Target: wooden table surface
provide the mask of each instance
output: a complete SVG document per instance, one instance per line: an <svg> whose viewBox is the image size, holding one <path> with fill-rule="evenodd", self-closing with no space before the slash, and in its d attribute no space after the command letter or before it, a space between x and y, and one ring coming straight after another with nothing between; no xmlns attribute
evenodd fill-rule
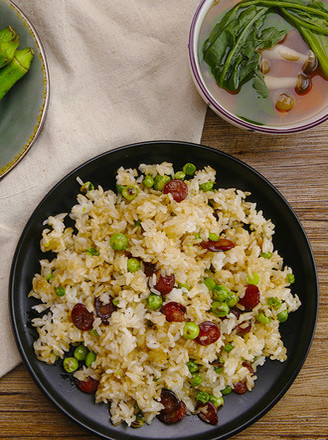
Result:
<svg viewBox="0 0 328 440"><path fill-rule="evenodd" d="M308 132L290 136L272 136L250 133L233 127L222 120L209 110L207 116L202 139L202 143L228 153L240 159L256 169L278 188L292 206L302 223L310 240L317 264L320 287L320 302L318 322L314 340L306 362L295 381L283 398L262 418L244 431L234 436L232 440L328 440L328 434L328 261L328 122ZM75 440L79 438L94 440L98 438L76 424L54 407L36 386L24 366L20 365L0 380L0 439L41 439L45 440L56 439Z"/></svg>

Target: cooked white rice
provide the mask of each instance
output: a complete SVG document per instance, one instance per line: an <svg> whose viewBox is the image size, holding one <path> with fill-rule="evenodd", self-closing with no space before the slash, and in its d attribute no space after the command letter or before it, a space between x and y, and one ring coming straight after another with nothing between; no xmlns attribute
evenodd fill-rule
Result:
<svg viewBox="0 0 328 440"><path fill-rule="evenodd" d="M39 360L52 364L59 358L63 359L72 346L82 343L97 356L91 368L83 367L73 374L77 379L84 380L89 376L100 381L95 397L96 402L111 402L110 412L112 423L116 425L124 421L129 425L135 420L137 411L141 410L147 423L163 408L159 401L162 388L172 389L185 403L190 413L195 412L195 394L199 389L220 398L223 389L245 380L249 391L253 388L256 377L243 364L246 360L255 370L268 358L280 361L286 360L286 350L280 336L277 314L286 309L290 312L300 307L299 298L291 293L287 276L291 272L273 246L274 225L256 210L256 204L245 201L248 194L233 188L204 192L199 189L200 184L215 180L215 172L209 165L186 181L189 196L180 203L175 202L171 195L145 187L137 170L119 168L117 175L117 184L138 186L139 192L135 200L127 201L122 195L99 187L79 196L69 215L74 220L76 231L65 225L65 213L47 219L41 242L42 251L53 251L58 255L52 260L41 260L41 273L35 275L30 295L41 300L40 304L34 307L41 315L32 321L39 335L33 346ZM154 263L159 270L175 274L176 286L164 299L164 303L175 301L185 306L188 319L198 324L204 321L212 321L220 327L221 336L214 344L203 346L182 336L184 322L168 322L162 312L148 309L146 300L151 291L142 264L140 270L133 273L127 271L127 260L131 255L144 261ZM224 285L240 297L244 295L247 277L259 274L260 303L250 312L241 313L239 319L231 312L223 320L211 312L212 294L202 281L209 276L219 285ZM112 315L107 326L97 317L93 323L93 331L81 331L72 323L71 312L75 304L83 303L90 312L94 312L94 299L99 296L105 304L112 297L118 301L118 309ZM233 241L236 246L229 251L213 253L198 245L208 238L210 232ZM173 164L163 163L155 165L139 165L142 174L174 176ZM110 236L118 231L124 233L129 239L128 251L114 251L110 245ZM204 381L196 388L190 385L191 374L186 364L190 358L200 365L199 373ZM236 324L252 321L251 331L244 336L236 335ZM211 363L221 356L224 361L222 374L218 374ZM275 297L281 300L281 307L277 309L267 304L268 297ZM259 312L272 319L267 325L256 320ZM59 298L54 291L59 285L65 288L65 295ZM100 255L90 255L85 251L94 247ZM229 353L222 349L229 342L234 348ZM272 253L271 258L264 258L260 253ZM177 285L188 284L189 289ZM135 225L135 221L141 221L141 226Z"/></svg>

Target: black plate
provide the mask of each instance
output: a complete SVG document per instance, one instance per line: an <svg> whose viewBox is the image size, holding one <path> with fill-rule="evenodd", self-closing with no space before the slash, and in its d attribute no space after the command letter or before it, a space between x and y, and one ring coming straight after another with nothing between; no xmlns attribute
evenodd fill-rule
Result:
<svg viewBox="0 0 328 440"><path fill-rule="evenodd" d="M318 289L315 265L310 246L300 222L284 198L266 179L244 163L222 152L198 145L186 143L185 142L149 142L126 146L101 155L83 164L59 182L42 201L29 220L20 239L13 261L10 284L10 302L13 326L19 348L23 359L34 379L48 397L66 414L86 428L109 439L182 439L195 440L200 438L204 440L223 439L235 434L257 420L279 400L292 383L304 362L312 340L317 317ZM217 170L217 182L220 187L234 187L252 192L250 200L256 202L266 218L270 218L276 226L274 244L287 265L292 267L296 278L293 291L298 293L302 302L300 309L291 315L287 322L281 325L282 337L288 351L288 360L283 363L276 361L267 361L264 366L258 369L258 379L252 392L239 396L234 393L226 397L224 406L219 412L219 425L214 427L201 422L197 416L186 417L183 421L175 425L167 426L155 419L150 426L145 425L137 430L123 425L115 427L109 422L108 407L104 404L94 405L92 396L81 393L66 379L61 365L49 366L37 360L32 347L36 334L29 324L31 317L30 308L36 301L26 296L31 289L33 275L40 270L39 260L44 258L39 245L43 222L48 216L68 211L75 203L79 188L75 177L101 185L106 189L115 187L116 170L121 166L136 167L141 163L157 163L163 161L172 162L178 170L187 161L193 162L199 168L208 164Z"/></svg>

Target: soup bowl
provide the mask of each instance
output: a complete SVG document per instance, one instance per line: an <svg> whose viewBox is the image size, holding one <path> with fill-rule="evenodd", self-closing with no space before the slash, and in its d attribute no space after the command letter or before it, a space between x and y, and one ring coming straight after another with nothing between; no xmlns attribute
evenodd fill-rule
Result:
<svg viewBox="0 0 328 440"><path fill-rule="evenodd" d="M201 0L192 20L189 36L189 60L191 72L195 85L201 96L214 112L228 122L238 127L252 131L270 134L291 134L310 129L322 123L328 119L328 80L321 75L316 75L317 86L313 80L314 86L306 97L295 95L295 110L298 106L292 118L286 113L279 113L272 104L272 110L275 114L274 119L260 122L253 116L256 108L257 113L261 115L257 102L244 93L245 103L245 109L243 115L229 101L236 100L237 94L228 92L218 86L203 58L203 46L213 27L219 20L215 8L220 8L219 15L238 2L236 0ZM319 97L321 101L319 105L313 104L310 112L304 111L305 108L310 107L309 100L314 99L310 96ZM300 35L293 29L293 35L298 34L298 38L309 53L309 49Z"/></svg>

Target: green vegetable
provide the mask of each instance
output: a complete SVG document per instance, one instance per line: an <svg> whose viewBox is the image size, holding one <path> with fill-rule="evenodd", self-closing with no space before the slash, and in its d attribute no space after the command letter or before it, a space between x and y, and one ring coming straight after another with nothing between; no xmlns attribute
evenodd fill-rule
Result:
<svg viewBox="0 0 328 440"><path fill-rule="evenodd" d="M125 186L122 191L122 194L125 199L129 201L132 201L137 195L139 191L137 187L131 186Z"/></svg>
<svg viewBox="0 0 328 440"><path fill-rule="evenodd" d="M219 86L231 91L238 91L242 85L252 78L256 78L257 84L253 81L253 85L261 96L267 95L268 92L259 69L259 50L271 48L285 36L287 30L280 30L274 27L267 27L266 20L270 13L277 12L289 23L299 31L310 48L317 56L324 75L328 78L328 41L326 37L328 33L328 12L323 2L319 1L312 1L308 3L303 0L245 0L240 2L226 12L221 20L213 29L203 48L204 60L209 66Z"/></svg>
<svg viewBox="0 0 328 440"><path fill-rule="evenodd" d="M222 374L223 368L224 367L215 367L214 370L217 374Z"/></svg>
<svg viewBox="0 0 328 440"><path fill-rule="evenodd" d="M247 276L246 281L247 284L257 285L258 284L260 280L260 276L256 273L252 273L252 276Z"/></svg>
<svg viewBox="0 0 328 440"><path fill-rule="evenodd" d="M85 365L88 367L90 367L96 359L96 354L90 351L87 355L85 359Z"/></svg>
<svg viewBox="0 0 328 440"><path fill-rule="evenodd" d="M86 182L80 187L80 191L83 193L87 193L87 192L95 189L94 185L90 182L88 182L90 181Z"/></svg>
<svg viewBox="0 0 328 440"><path fill-rule="evenodd" d="M186 322L183 329L183 337L186 339L196 339L198 336L200 331L199 327L196 323L192 322Z"/></svg>
<svg viewBox="0 0 328 440"><path fill-rule="evenodd" d="M113 300L112 298L112 304L117 307L119 304L119 299L118 298L114 298Z"/></svg>
<svg viewBox="0 0 328 440"><path fill-rule="evenodd" d="M51 273L47 275L45 279L48 281L52 279L54 275Z"/></svg>
<svg viewBox="0 0 328 440"><path fill-rule="evenodd" d="M60 286L58 286L55 290L56 295L59 297L63 297L65 295L66 291L64 287Z"/></svg>
<svg viewBox="0 0 328 440"><path fill-rule="evenodd" d="M192 378L191 378L190 382L193 387L196 387L201 384L203 380L201 376L197 373L193 373L195 374L192 374Z"/></svg>
<svg viewBox="0 0 328 440"><path fill-rule="evenodd" d="M80 345L76 347L74 351L74 357L79 361L84 361L87 356L89 351L88 350L84 345Z"/></svg>
<svg viewBox="0 0 328 440"><path fill-rule="evenodd" d="M210 181L207 182L199 185L199 189L205 192L212 190L214 185L214 182Z"/></svg>
<svg viewBox="0 0 328 440"><path fill-rule="evenodd" d="M148 308L152 310L156 310L160 308L162 306L163 300L162 296L152 293L148 296L147 300L147 304Z"/></svg>
<svg viewBox="0 0 328 440"><path fill-rule="evenodd" d="M117 184L116 187L117 192L121 194L123 190L125 187L122 185Z"/></svg>
<svg viewBox="0 0 328 440"><path fill-rule="evenodd" d="M110 244L113 250L124 250L127 248L129 241L127 237L122 233L115 233L111 236L110 240Z"/></svg>
<svg viewBox="0 0 328 440"><path fill-rule="evenodd" d="M228 288L223 285L218 285L213 288L213 295L214 299L221 302L226 300L230 292Z"/></svg>
<svg viewBox="0 0 328 440"><path fill-rule="evenodd" d="M72 357L68 357L64 359L63 363L63 367L67 373L72 373L77 370L79 366L78 361L76 358Z"/></svg>
<svg viewBox="0 0 328 440"><path fill-rule="evenodd" d="M144 425L143 414L141 411L139 411L136 416L136 419L131 423L131 427L134 428L139 428Z"/></svg>
<svg viewBox="0 0 328 440"><path fill-rule="evenodd" d="M271 297L267 298L267 303L270 307L271 306L275 308L279 308L282 304L282 301L276 297Z"/></svg>
<svg viewBox="0 0 328 440"><path fill-rule="evenodd" d="M224 400L222 396L221 397L217 397L212 394L210 394L209 397L209 401L217 408L224 405Z"/></svg>
<svg viewBox="0 0 328 440"><path fill-rule="evenodd" d="M223 350L227 352L228 353L232 351L234 347L233 346L231 343L227 343L229 344L225 344L223 347Z"/></svg>
<svg viewBox="0 0 328 440"><path fill-rule="evenodd" d="M186 175L183 171L179 171L174 174L174 178L180 180L184 180L186 176Z"/></svg>
<svg viewBox="0 0 328 440"><path fill-rule="evenodd" d="M87 255L88 254L94 256L99 256L99 252L93 247L92 247L86 250Z"/></svg>
<svg viewBox="0 0 328 440"><path fill-rule="evenodd" d="M188 364L186 364L191 374L192 373L196 373L199 369L199 365L192 359L191 359L186 363Z"/></svg>
<svg viewBox="0 0 328 440"><path fill-rule="evenodd" d="M230 309L227 303L226 302L222 302L216 301L214 302L213 302L211 310L215 315L222 318L228 315L230 311Z"/></svg>
<svg viewBox="0 0 328 440"><path fill-rule="evenodd" d="M269 317L265 316L265 314L261 312L256 316L257 321L258 321L263 324L267 324L271 322L271 319Z"/></svg>
<svg viewBox="0 0 328 440"><path fill-rule="evenodd" d="M229 307L233 307L234 306L239 302L239 298L238 295L233 292L229 292L227 297L226 300L227 303Z"/></svg>
<svg viewBox="0 0 328 440"><path fill-rule="evenodd" d="M190 163L186 163L183 167L183 172L188 175L193 176L195 174L196 170L196 166L194 164Z"/></svg>
<svg viewBox="0 0 328 440"><path fill-rule="evenodd" d="M17 48L19 44L19 38L16 32L12 27L8 26L0 31L0 69L6 65L11 62L15 54Z"/></svg>
<svg viewBox="0 0 328 440"><path fill-rule="evenodd" d="M127 262L127 270L132 273L135 272L140 269L141 264L139 260L136 258L129 258Z"/></svg>
<svg viewBox="0 0 328 440"><path fill-rule="evenodd" d="M201 239L201 237L199 233L196 233L195 235L195 239Z"/></svg>
<svg viewBox="0 0 328 440"><path fill-rule="evenodd" d="M286 309L284 310L277 315L278 320L282 323L286 321L288 318L288 310Z"/></svg>
<svg viewBox="0 0 328 440"><path fill-rule="evenodd" d="M144 186L148 187L146 188L151 188L154 184L154 180L152 176L148 175L146 175L143 181Z"/></svg>
<svg viewBox="0 0 328 440"><path fill-rule="evenodd" d="M162 176L158 175L155 177L154 188L155 190L162 191L164 188L165 184L169 182L171 179L169 176L165 175Z"/></svg>
<svg viewBox="0 0 328 440"><path fill-rule="evenodd" d="M295 277L292 273L288 273L287 276L287 281L288 283L293 284L295 281Z"/></svg>
<svg viewBox="0 0 328 440"><path fill-rule="evenodd" d="M202 391L198 391L196 394L196 400L200 401L201 403L205 404L209 401L210 395L206 392Z"/></svg>
<svg viewBox="0 0 328 440"><path fill-rule="evenodd" d="M30 67L32 61L34 57L34 51L30 48L21 50L17 50L14 57L11 62L0 70L0 100L4 97L9 90L13 87L13 85L27 73Z"/></svg>
<svg viewBox="0 0 328 440"><path fill-rule="evenodd" d="M227 395L231 393L232 392L232 388L229 386L227 386L221 391L222 395Z"/></svg>
<svg viewBox="0 0 328 440"><path fill-rule="evenodd" d="M273 254L271 252L263 253L263 251L260 255L260 257L267 259L270 259L271 258Z"/></svg>
<svg viewBox="0 0 328 440"><path fill-rule="evenodd" d="M216 242L220 240L218 239L220 239L218 235L214 233L209 233L209 240L212 241Z"/></svg>
<svg viewBox="0 0 328 440"><path fill-rule="evenodd" d="M216 285L215 281L211 278L207 277L209 278L204 279L204 281L203 281L205 285L209 290L213 290L216 286Z"/></svg>
<svg viewBox="0 0 328 440"><path fill-rule="evenodd" d="M184 288L188 290L189 291L190 290L190 286L187 284L182 284L178 283L178 287L180 288Z"/></svg>

